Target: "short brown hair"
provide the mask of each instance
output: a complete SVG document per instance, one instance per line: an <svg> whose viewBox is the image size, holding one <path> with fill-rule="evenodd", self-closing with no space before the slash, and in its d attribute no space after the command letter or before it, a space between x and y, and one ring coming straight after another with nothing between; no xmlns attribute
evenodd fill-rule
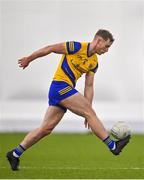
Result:
<svg viewBox="0 0 144 180"><path fill-rule="evenodd" d="M96 33L94 37L95 40L96 36L100 36L101 37L105 40L107 41L109 38L110 42L113 42L114 40L113 36L108 30L100 29L96 32Z"/></svg>

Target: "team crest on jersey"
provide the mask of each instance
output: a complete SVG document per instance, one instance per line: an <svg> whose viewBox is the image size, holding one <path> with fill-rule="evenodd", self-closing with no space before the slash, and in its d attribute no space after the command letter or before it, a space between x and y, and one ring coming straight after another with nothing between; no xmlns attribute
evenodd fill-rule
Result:
<svg viewBox="0 0 144 180"><path fill-rule="evenodd" d="M93 67L93 64L91 64L87 67L90 69L94 68Z"/></svg>

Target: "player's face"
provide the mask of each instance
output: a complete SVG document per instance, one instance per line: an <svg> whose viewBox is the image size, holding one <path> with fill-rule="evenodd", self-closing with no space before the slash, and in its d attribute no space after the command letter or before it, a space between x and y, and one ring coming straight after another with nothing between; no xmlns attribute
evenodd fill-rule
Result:
<svg viewBox="0 0 144 180"><path fill-rule="evenodd" d="M98 43L97 46L97 54L99 54L100 55L105 53L108 52L109 49L112 44L112 42L110 42L109 38L106 42L105 40L101 38Z"/></svg>

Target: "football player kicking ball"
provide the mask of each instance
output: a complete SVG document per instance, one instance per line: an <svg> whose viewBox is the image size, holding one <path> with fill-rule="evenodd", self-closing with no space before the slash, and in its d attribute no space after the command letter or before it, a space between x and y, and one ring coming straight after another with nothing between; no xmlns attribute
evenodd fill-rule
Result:
<svg viewBox="0 0 144 180"><path fill-rule="evenodd" d="M45 56L53 52L53 53L62 54L62 57L50 87L49 94L49 105L42 123L38 128L28 133L21 143L15 148L7 153L7 158L10 164L12 170L19 170L19 158L23 153L26 150L36 143L45 136L49 135L62 118L67 109L68 109L74 113L81 116L85 118L85 127L90 127L94 134L107 145L111 152L115 155L119 155L121 151L126 145L129 142L130 136L118 141L115 141L111 139L108 133L99 119L96 114L92 107L92 102L94 91L94 75L98 68L98 61L97 54L99 55L103 54L107 52L114 41L112 34L106 30L100 29L96 33L92 42L75 42L75 41L56 44L47 46L41 49L36 51L29 56L21 58L18 62L20 67L24 69L34 60L41 57ZM76 82L80 78L83 73L85 73L85 81L84 96L75 89Z"/></svg>

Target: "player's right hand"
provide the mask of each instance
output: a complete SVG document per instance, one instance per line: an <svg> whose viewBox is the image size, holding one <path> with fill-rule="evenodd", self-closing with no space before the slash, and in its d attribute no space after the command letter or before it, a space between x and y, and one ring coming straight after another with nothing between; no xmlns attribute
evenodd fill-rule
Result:
<svg viewBox="0 0 144 180"><path fill-rule="evenodd" d="M29 61L28 57L24 57L18 60L19 67L22 67L24 69L29 65L30 61Z"/></svg>

